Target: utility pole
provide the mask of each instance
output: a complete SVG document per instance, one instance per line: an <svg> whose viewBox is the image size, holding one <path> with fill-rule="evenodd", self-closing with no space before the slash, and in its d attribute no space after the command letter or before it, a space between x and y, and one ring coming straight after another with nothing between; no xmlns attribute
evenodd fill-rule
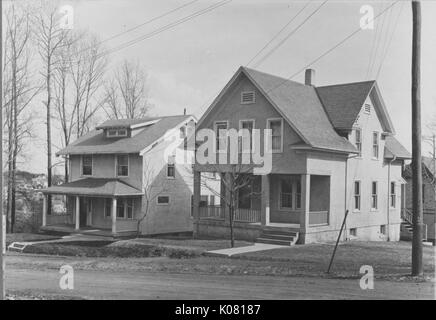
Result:
<svg viewBox="0 0 436 320"><path fill-rule="evenodd" d="M3 86L2 80L3 72L3 40L2 35L3 33L2 14L0 14L0 45L1 43L0 52L0 61L1 65L0 70L0 124L1 128L0 133L0 300L5 300L5 264L4 257L6 248L6 220L5 213L3 209L3 146L3 132L2 128L3 124L3 94L2 90ZM3 1L0 1L0 13L2 13L2 5Z"/></svg>
<svg viewBox="0 0 436 320"><path fill-rule="evenodd" d="M412 109L412 186L413 192L412 196L413 206L413 215L412 219L413 227L412 252L412 276L418 276L423 274L423 268L422 257L423 245L422 241L423 225L422 190L422 168L421 145L421 117L420 84L420 68L421 52L420 48L421 42L421 5L419 0L412 0L413 29L412 44L412 87L411 101Z"/></svg>

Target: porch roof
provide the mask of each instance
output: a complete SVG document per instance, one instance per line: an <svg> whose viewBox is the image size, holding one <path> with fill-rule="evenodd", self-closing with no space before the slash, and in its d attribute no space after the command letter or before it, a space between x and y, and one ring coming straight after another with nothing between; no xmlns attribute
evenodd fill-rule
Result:
<svg viewBox="0 0 436 320"><path fill-rule="evenodd" d="M73 195L96 196L140 196L144 194L139 190L118 179L102 178L88 178L84 179L78 180L60 185L50 187L42 190L43 194L58 194Z"/></svg>

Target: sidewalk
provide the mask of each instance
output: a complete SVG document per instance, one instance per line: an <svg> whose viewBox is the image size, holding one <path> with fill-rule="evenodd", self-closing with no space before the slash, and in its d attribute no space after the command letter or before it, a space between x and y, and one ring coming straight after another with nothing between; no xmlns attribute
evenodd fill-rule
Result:
<svg viewBox="0 0 436 320"><path fill-rule="evenodd" d="M254 252L268 250L272 249L285 248L289 247L290 246L275 245L271 244L255 243L253 245L249 246L231 248L223 249L208 251L207 252L208 255L229 256L251 252Z"/></svg>

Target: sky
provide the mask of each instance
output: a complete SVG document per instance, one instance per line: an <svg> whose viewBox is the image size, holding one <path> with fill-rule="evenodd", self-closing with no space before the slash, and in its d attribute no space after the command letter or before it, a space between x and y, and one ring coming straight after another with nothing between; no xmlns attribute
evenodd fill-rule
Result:
<svg viewBox="0 0 436 320"><path fill-rule="evenodd" d="M150 102L154 105L152 115L165 115L182 114L185 107L188 113L200 118L213 99L241 65L246 65L261 48L270 41L297 12L307 5L301 13L268 48L272 47L283 39L317 8L322 4L317 1L251 0L234 0L207 13L111 54L109 69L124 59L138 61L147 70ZM396 130L396 137L411 151L411 60L412 18L410 1L398 1L392 8L374 22L374 29L362 30L315 63L309 66L316 70L316 86L376 79ZM247 66L269 73L288 78L306 66L358 28L363 14L359 12L363 5L371 5L376 16L393 1L337 1L329 0L276 50L260 64L253 63ZM88 30L103 40L120 33L191 1L187 0L180 1L170 0L160 1L138 0L82 0L58 2L73 6L74 28ZM423 125L436 115L436 93L435 86L436 62L434 58L436 50L436 1L424 0L422 4L422 81L421 96ZM221 0L199 0L181 10L103 43L109 49L154 31L189 14L219 2ZM35 104L34 108L40 116L35 119L35 137L28 147L28 161L20 164L20 168L34 172L45 172L46 160L44 141L45 134L42 104ZM292 77L294 81L304 82L304 71ZM59 145L59 133L53 132L55 142ZM398 22L394 29L396 18ZM57 170L62 171L62 165Z"/></svg>

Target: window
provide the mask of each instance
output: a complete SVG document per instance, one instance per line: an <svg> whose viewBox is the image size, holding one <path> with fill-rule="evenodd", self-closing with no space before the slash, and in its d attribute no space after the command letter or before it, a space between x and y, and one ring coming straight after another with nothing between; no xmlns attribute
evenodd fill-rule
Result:
<svg viewBox="0 0 436 320"><path fill-rule="evenodd" d="M377 197L378 190L378 186L376 181L373 181L371 187L371 209L375 209L374 210L378 208L378 195Z"/></svg>
<svg viewBox="0 0 436 320"><path fill-rule="evenodd" d="M244 91L242 92L241 93L241 104L251 104L255 103L255 92L253 91Z"/></svg>
<svg viewBox="0 0 436 320"><path fill-rule="evenodd" d="M379 136L378 132L373 132L373 158L379 159Z"/></svg>
<svg viewBox="0 0 436 320"><path fill-rule="evenodd" d="M182 127L180 127L179 133L180 139L185 139L186 137L186 127L184 126Z"/></svg>
<svg viewBox="0 0 436 320"><path fill-rule="evenodd" d="M356 237L357 235L357 228L350 228L349 231L350 236L352 236Z"/></svg>
<svg viewBox="0 0 436 320"><path fill-rule="evenodd" d="M92 176L92 164L93 160L92 155L83 155L82 158L82 175Z"/></svg>
<svg viewBox="0 0 436 320"><path fill-rule="evenodd" d="M157 199L157 204L160 205L168 205L170 200L169 196L158 196Z"/></svg>
<svg viewBox="0 0 436 320"><path fill-rule="evenodd" d="M220 122L215 122L216 145L216 151L219 152L226 151L227 147L227 129L228 125L226 121L218 121Z"/></svg>
<svg viewBox="0 0 436 320"><path fill-rule="evenodd" d="M117 218L124 219L133 219L134 208L133 199L129 198L127 199L118 199L117 201L116 214ZM107 199L105 200L109 200L109 204L111 199Z"/></svg>
<svg viewBox="0 0 436 320"><path fill-rule="evenodd" d="M167 168L167 178L175 178L175 171L174 156L170 156L168 159Z"/></svg>
<svg viewBox="0 0 436 320"><path fill-rule="evenodd" d="M127 129L107 129L107 137L123 137L127 136Z"/></svg>
<svg viewBox="0 0 436 320"><path fill-rule="evenodd" d="M291 208L293 207L292 198L292 181L289 179L282 179L281 182L280 202L280 207L283 208Z"/></svg>
<svg viewBox="0 0 436 320"><path fill-rule="evenodd" d="M129 163L128 155L118 155L116 156L117 168L117 176L128 176L128 161Z"/></svg>
<svg viewBox="0 0 436 320"><path fill-rule="evenodd" d="M268 124L266 128L271 129L271 146L269 149L273 152L281 152L282 150L282 142L283 144L282 135L282 130L283 128L282 123L282 119L275 119L273 120L268 120Z"/></svg>
<svg viewBox="0 0 436 320"><path fill-rule="evenodd" d="M214 195L210 195L209 198L209 205L214 206L215 204L215 197Z"/></svg>
<svg viewBox="0 0 436 320"><path fill-rule="evenodd" d="M296 182L296 200L295 198L296 205L296 209L300 209L301 207L301 182L302 181L298 180Z"/></svg>
<svg viewBox="0 0 436 320"><path fill-rule="evenodd" d="M395 182L391 182L390 185L390 206L391 208L395 208L396 206L396 186Z"/></svg>
<svg viewBox="0 0 436 320"><path fill-rule="evenodd" d="M355 144L358 151L359 152L358 155L360 158L362 155L362 133L360 128L356 128L355 131Z"/></svg>
<svg viewBox="0 0 436 320"><path fill-rule="evenodd" d="M386 235L386 225L380 225L380 233L384 235Z"/></svg>
<svg viewBox="0 0 436 320"><path fill-rule="evenodd" d="M240 129L244 129L243 134L241 138L240 139L240 143L239 150L242 152L251 152L253 144L252 137L253 139L252 134L254 127L254 120L241 120L240 123ZM248 133L247 135L247 131L248 129Z"/></svg>
<svg viewBox="0 0 436 320"><path fill-rule="evenodd" d="M361 182L359 181L355 181L354 184L354 210L360 211L361 207Z"/></svg>
<svg viewBox="0 0 436 320"><path fill-rule="evenodd" d="M105 200L105 217L111 217L112 205L112 200L113 199L107 198Z"/></svg>

